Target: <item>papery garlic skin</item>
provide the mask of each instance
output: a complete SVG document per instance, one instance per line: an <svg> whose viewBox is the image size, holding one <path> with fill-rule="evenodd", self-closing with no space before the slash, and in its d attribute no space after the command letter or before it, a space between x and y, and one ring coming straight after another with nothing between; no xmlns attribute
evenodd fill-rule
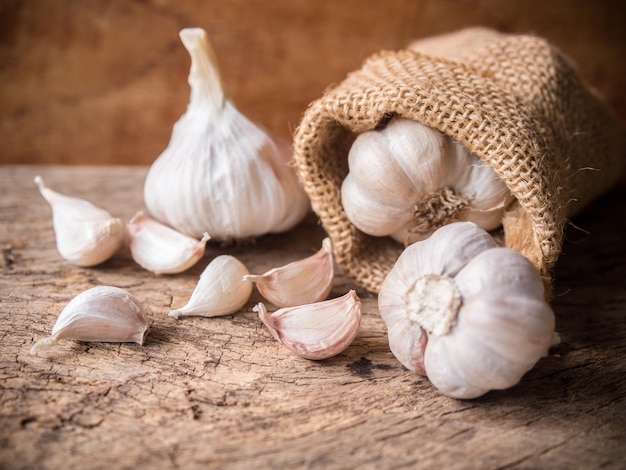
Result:
<svg viewBox="0 0 626 470"><path fill-rule="evenodd" d="M257 304L253 309L275 338L286 347L305 359L316 360L328 359L342 352L352 343L358 332L362 316L362 309L360 300L355 291L351 290L344 296L316 303L284 308L278 310L270 314L263 303Z"/></svg>
<svg viewBox="0 0 626 470"><path fill-rule="evenodd" d="M253 288L252 282L243 279L249 272L245 265L235 257L228 255L220 255L213 259L202 273L196 286L189 300L185 306L169 311L168 316L175 318L187 316L196 316L213 317L227 315L235 313L243 308L250 298Z"/></svg>
<svg viewBox="0 0 626 470"><path fill-rule="evenodd" d="M47 187L40 175L34 179L42 195L51 206L53 215L53 224L58 252L65 260L82 267L88 267L100 264L112 257L122 246L124 239L124 224L121 219L112 217L110 213L83 199L63 195Z"/></svg>
<svg viewBox="0 0 626 470"><path fill-rule="evenodd" d="M169 145L152 165L145 180L144 199L150 214L158 220L192 237L199 237L206 231L216 240L225 241L254 237L269 233L283 232L295 226L309 210L310 203L290 163L292 152L289 143L272 137L241 114L226 96L222 87L215 58L205 31L199 28L187 28L180 32L181 40L191 56L192 62L189 78L191 89L190 101L186 112L174 126Z"/></svg>
<svg viewBox="0 0 626 470"><path fill-rule="evenodd" d="M183 272L197 263L205 253L206 242L211 238L207 233L203 234L202 238L198 240L183 234L155 220L140 211L127 223L129 247L133 260L145 269L156 274L170 274Z"/></svg>
<svg viewBox="0 0 626 470"><path fill-rule="evenodd" d="M334 277L334 267L331 243L330 238L325 238L322 242L322 248L312 255L308 257L268 271L261 275L246 275L244 279L254 282L262 296L270 302L279 307L286 307L313 303L325 300L330 292Z"/></svg>
<svg viewBox="0 0 626 470"><path fill-rule="evenodd" d="M362 232L375 236L389 236L407 245L426 238L435 230L441 226L454 221L473 221L486 231L499 227L506 207L513 199L512 194L490 166L468 151L465 147L433 129L406 118L394 117L384 128L368 131L358 135L350 150L348 158L349 171L341 186L342 205L349 220Z"/></svg>
<svg viewBox="0 0 626 470"><path fill-rule="evenodd" d="M443 393L454 398L475 398L490 390L510 388L547 353L553 339L555 322L553 311L545 300L543 283L539 274L530 261L518 252L497 246L489 234L470 222L458 222L441 227L429 238L406 248L382 284L378 300L380 313L388 328L390 348L399 361L410 370L423 374ZM429 289L417 293L415 286L423 283L427 278ZM453 296L459 296L459 302L454 301Z"/></svg>
<svg viewBox="0 0 626 470"><path fill-rule="evenodd" d="M133 296L123 289L111 286L98 286L84 291L72 299L64 308L57 319L50 336L39 340L31 349L31 354L35 355L55 344L62 339L69 339L88 342L135 342L142 345L149 328L149 324L142 304Z"/></svg>

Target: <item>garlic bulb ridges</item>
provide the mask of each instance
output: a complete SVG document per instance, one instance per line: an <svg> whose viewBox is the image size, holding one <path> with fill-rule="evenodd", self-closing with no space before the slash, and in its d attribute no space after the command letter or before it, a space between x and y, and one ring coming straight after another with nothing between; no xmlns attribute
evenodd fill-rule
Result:
<svg viewBox="0 0 626 470"><path fill-rule="evenodd" d="M187 28L180 32L181 40L191 56L189 83L191 89L190 100L187 110L174 126L168 146L152 165L145 180L144 199L149 212L156 219L189 236L200 237L205 231L218 241L251 238L265 234L285 231L296 225L310 209L309 201L290 164L292 152L289 144L273 137L242 115L228 98L223 90L214 54L205 31L199 28Z"/></svg>
<svg viewBox="0 0 626 470"><path fill-rule="evenodd" d="M110 213L82 199L63 195L47 187L41 176L37 176L34 180L44 198L51 205L53 216L53 224L58 252L63 258L79 266L86 267L98 265L112 257L122 246L124 239L124 225L121 219L112 217Z"/></svg>
<svg viewBox="0 0 626 470"><path fill-rule="evenodd" d="M145 269L158 274L169 274L183 272L198 262L205 253L206 242L211 238L207 233L203 234L202 238L198 240L183 234L155 220L139 210L128 223L128 238L132 259Z"/></svg>
<svg viewBox="0 0 626 470"><path fill-rule="evenodd" d="M88 342L135 342L142 345L148 330L148 322L142 305L136 298L123 289L111 286L99 286L84 291L72 299L64 308L57 319L50 336L42 339L35 343L31 349L31 354L35 355L55 344L62 339L69 339Z"/></svg>
<svg viewBox="0 0 626 470"><path fill-rule="evenodd" d="M394 117L384 128L368 131L358 135L351 148L348 157L349 171L341 186L342 204L348 218L362 232L375 236L390 236L406 245L428 237L434 230L450 222L467 220L474 222L484 229L489 230L499 227L506 206L513 200L513 196L492 168L470 152L465 147L431 128L406 118Z"/></svg>
<svg viewBox="0 0 626 470"><path fill-rule="evenodd" d="M322 248L314 254L308 257L268 271L261 275L246 275L244 279L254 282L263 297L278 307L286 307L318 302L326 299L331 290L334 277L334 269L331 242L329 238L325 238L322 242Z"/></svg>
<svg viewBox="0 0 626 470"><path fill-rule="evenodd" d="M242 309L250 298L253 288L252 282L243 279L249 272L245 265L235 257L228 255L220 255L212 260L203 272L189 300L185 306L170 311L168 315L174 318L186 316L197 316L212 317L232 314Z"/></svg>
<svg viewBox="0 0 626 470"><path fill-rule="evenodd" d="M355 291L351 290L344 296L320 302L292 307L282 308L270 314L263 303L258 303L253 309L275 338L287 348L304 358L314 360L320 360L332 357L342 352L352 343L358 332L362 315L361 310L361 303Z"/></svg>
<svg viewBox="0 0 626 470"><path fill-rule="evenodd" d="M497 246L488 233L469 222L459 222L447 225L435 231L431 237L407 247L383 282L378 297L379 311L388 329L389 344L393 353L406 368L427 376L433 384L446 395L457 398L474 398L491 390L511 387L547 353L554 339L554 314L544 298L544 288L540 275L531 262L518 252Z"/></svg>

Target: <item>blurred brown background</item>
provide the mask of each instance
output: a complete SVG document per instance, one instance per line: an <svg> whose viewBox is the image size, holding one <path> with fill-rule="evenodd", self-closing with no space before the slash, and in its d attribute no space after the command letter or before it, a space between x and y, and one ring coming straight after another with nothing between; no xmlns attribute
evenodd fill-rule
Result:
<svg viewBox="0 0 626 470"><path fill-rule="evenodd" d="M1 0L0 11L0 163L137 164L150 164L167 145L173 124L185 110L189 94L187 79L190 60L177 35L181 28L195 26L206 28L217 54L225 84L238 107L251 118L289 140L305 108L331 84L342 80L346 73L358 67L364 58L377 50L401 48L414 39L473 25L489 26L507 32L536 33L552 41L577 63L584 78L602 93L618 115L626 121L625 63L626 55L626 20L621 1L595 0L159 0Z"/></svg>

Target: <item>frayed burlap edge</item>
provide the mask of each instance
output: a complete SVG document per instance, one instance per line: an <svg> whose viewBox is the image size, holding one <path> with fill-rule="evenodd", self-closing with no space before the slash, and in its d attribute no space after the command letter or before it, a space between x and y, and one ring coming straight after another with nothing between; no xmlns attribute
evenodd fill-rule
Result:
<svg viewBox="0 0 626 470"><path fill-rule="evenodd" d="M609 188L617 179L623 168L625 143L623 129L600 102L580 81L571 65L544 40L531 36L508 36L481 30L466 30L446 37L447 45L435 38L424 44L416 43L408 50L380 52L369 58L362 67L310 105L304 114L294 137L294 154L296 166L313 208L332 242L336 262L344 273L369 291L376 293L403 248L389 238L368 236L356 229L348 219L341 205L341 184L347 173L347 153L357 133L372 129L394 115L412 119L436 129L461 143L492 167L517 199L507 210L503 221L505 244L527 256L537 268L549 287L550 273L560 253L566 217ZM439 56L425 54L430 49L438 49ZM600 169L584 175L584 168ZM467 41L478 34L481 40Z"/></svg>

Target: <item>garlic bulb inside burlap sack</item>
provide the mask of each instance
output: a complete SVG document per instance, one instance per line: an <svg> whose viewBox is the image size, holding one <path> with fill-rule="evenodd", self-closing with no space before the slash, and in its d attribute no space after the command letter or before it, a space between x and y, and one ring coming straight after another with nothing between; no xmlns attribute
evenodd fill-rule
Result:
<svg viewBox="0 0 626 470"><path fill-rule="evenodd" d="M379 52L368 58L360 69L349 74L344 81L330 88L307 108L294 136L294 152L297 168L315 211L331 239L336 263L345 274L372 292L376 292L404 247L389 237L373 237L359 230L348 218L341 201L341 185L348 172L347 156L357 135L377 128L395 116L413 120L436 130L458 142L492 168L514 197L502 217L505 245L524 254L540 272L548 289L551 284L550 272L560 254L565 220L616 183L624 171L626 148L626 131L604 103L582 82L572 64L544 39L528 35L506 35L490 30L474 28L416 42L404 50Z"/></svg>
<svg viewBox="0 0 626 470"><path fill-rule="evenodd" d="M198 238L207 231L213 240L224 241L254 237L268 233L283 232L295 226L309 210L309 202L290 163L292 152L289 144L270 135L238 111L223 89L215 56L204 30L197 28L187 28L180 32L181 40L191 56L191 68L188 79L191 89L190 101L187 110L174 126L169 145L153 164L145 180L144 197L148 210L153 217L187 235Z"/></svg>

